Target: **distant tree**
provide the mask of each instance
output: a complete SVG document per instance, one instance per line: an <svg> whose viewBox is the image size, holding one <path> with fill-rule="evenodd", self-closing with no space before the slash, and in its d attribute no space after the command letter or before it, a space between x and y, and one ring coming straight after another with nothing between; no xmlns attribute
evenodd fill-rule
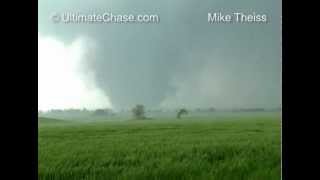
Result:
<svg viewBox="0 0 320 180"><path fill-rule="evenodd" d="M94 115L101 116L107 116L111 114L113 112L109 109L96 109L93 113Z"/></svg>
<svg viewBox="0 0 320 180"><path fill-rule="evenodd" d="M183 108L179 110L178 109L177 118L180 119L183 114L188 114L188 111L185 109Z"/></svg>
<svg viewBox="0 0 320 180"><path fill-rule="evenodd" d="M143 105L138 104L138 105L135 106L132 110L133 115L135 119L145 119L145 110Z"/></svg>
<svg viewBox="0 0 320 180"><path fill-rule="evenodd" d="M216 109L212 107L210 108L209 109L210 112L214 112L215 110Z"/></svg>

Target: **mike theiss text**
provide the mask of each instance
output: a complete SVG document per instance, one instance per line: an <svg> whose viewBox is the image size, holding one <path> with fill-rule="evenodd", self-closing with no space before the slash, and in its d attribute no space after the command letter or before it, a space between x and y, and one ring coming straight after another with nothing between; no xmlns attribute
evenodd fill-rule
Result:
<svg viewBox="0 0 320 180"><path fill-rule="evenodd" d="M250 13L234 12L235 13L224 14L220 12L215 12L211 13L208 13L208 22L211 23L227 23L231 22L240 23L265 23L268 21L267 16L266 14L259 14L254 12Z"/></svg>

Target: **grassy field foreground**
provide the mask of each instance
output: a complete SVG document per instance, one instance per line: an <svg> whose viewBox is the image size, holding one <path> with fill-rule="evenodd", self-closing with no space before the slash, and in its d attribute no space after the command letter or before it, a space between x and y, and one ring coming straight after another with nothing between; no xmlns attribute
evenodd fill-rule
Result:
<svg viewBox="0 0 320 180"><path fill-rule="evenodd" d="M79 180L84 179L92 180L97 179L135 179L139 180L164 179L195 179L236 180L240 179L249 180L279 180L281 175L280 117L249 117L243 118L223 119L219 120L207 118L191 118L179 120L171 119L137 120L83 123L77 122L73 123L57 120L39 119L39 179Z"/></svg>

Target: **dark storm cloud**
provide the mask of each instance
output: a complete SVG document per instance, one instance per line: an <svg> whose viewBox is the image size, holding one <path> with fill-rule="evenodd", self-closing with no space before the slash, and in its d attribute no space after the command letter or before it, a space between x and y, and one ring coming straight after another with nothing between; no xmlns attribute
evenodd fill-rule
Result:
<svg viewBox="0 0 320 180"><path fill-rule="evenodd" d="M88 57L87 67L95 73L97 86L102 89L109 96L114 107L119 108L131 107L138 102L150 107L163 106L183 106L197 107L214 106L221 107L244 106L279 106L280 96L280 64L281 56L280 1L272 0L220 1L181 1L149 1L145 0L133 1L126 0L110 1L81 1L76 0L66 1L49 1L39 0L39 32L45 35L52 36L65 42L73 41L77 36L88 36L96 42L95 55ZM52 12L109 12L123 14L156 14L160 16L160 23L152 24L53 24L49 18ZM266 24L208 24L207 19L207 13L218 11L229 13L238 11L247 13L251 12L266 13L270 21Z"/></svg>

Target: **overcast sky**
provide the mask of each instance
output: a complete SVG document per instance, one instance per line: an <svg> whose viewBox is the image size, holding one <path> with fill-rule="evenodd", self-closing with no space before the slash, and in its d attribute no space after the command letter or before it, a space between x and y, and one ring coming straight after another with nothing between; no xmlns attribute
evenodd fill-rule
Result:
<svg viewBox="0 0 320 180"><path fill-rule="evenodd" d="M109 107L117 109L124 108L129 108L138 103L143 104L150 108L165 107L212 107L223 108L246 107L280 107L281 98L281 1L275 0L204 0L200 1L192 0L164 0L160 1L138 0L134 1L126 0L93 0L89 1L79 0L39 0L39 31L39 109L45 110L52 108L93 108ZM75 24L53 23L49 17L55 12L61 13L66 12L97 13L110 12L117 14L158 14L161 22L153 24ZM226 13L239 12L249 13L254 12L268 15L268 23L244 24L209 24L207 20L208 12L220 12Z"/></svg>

